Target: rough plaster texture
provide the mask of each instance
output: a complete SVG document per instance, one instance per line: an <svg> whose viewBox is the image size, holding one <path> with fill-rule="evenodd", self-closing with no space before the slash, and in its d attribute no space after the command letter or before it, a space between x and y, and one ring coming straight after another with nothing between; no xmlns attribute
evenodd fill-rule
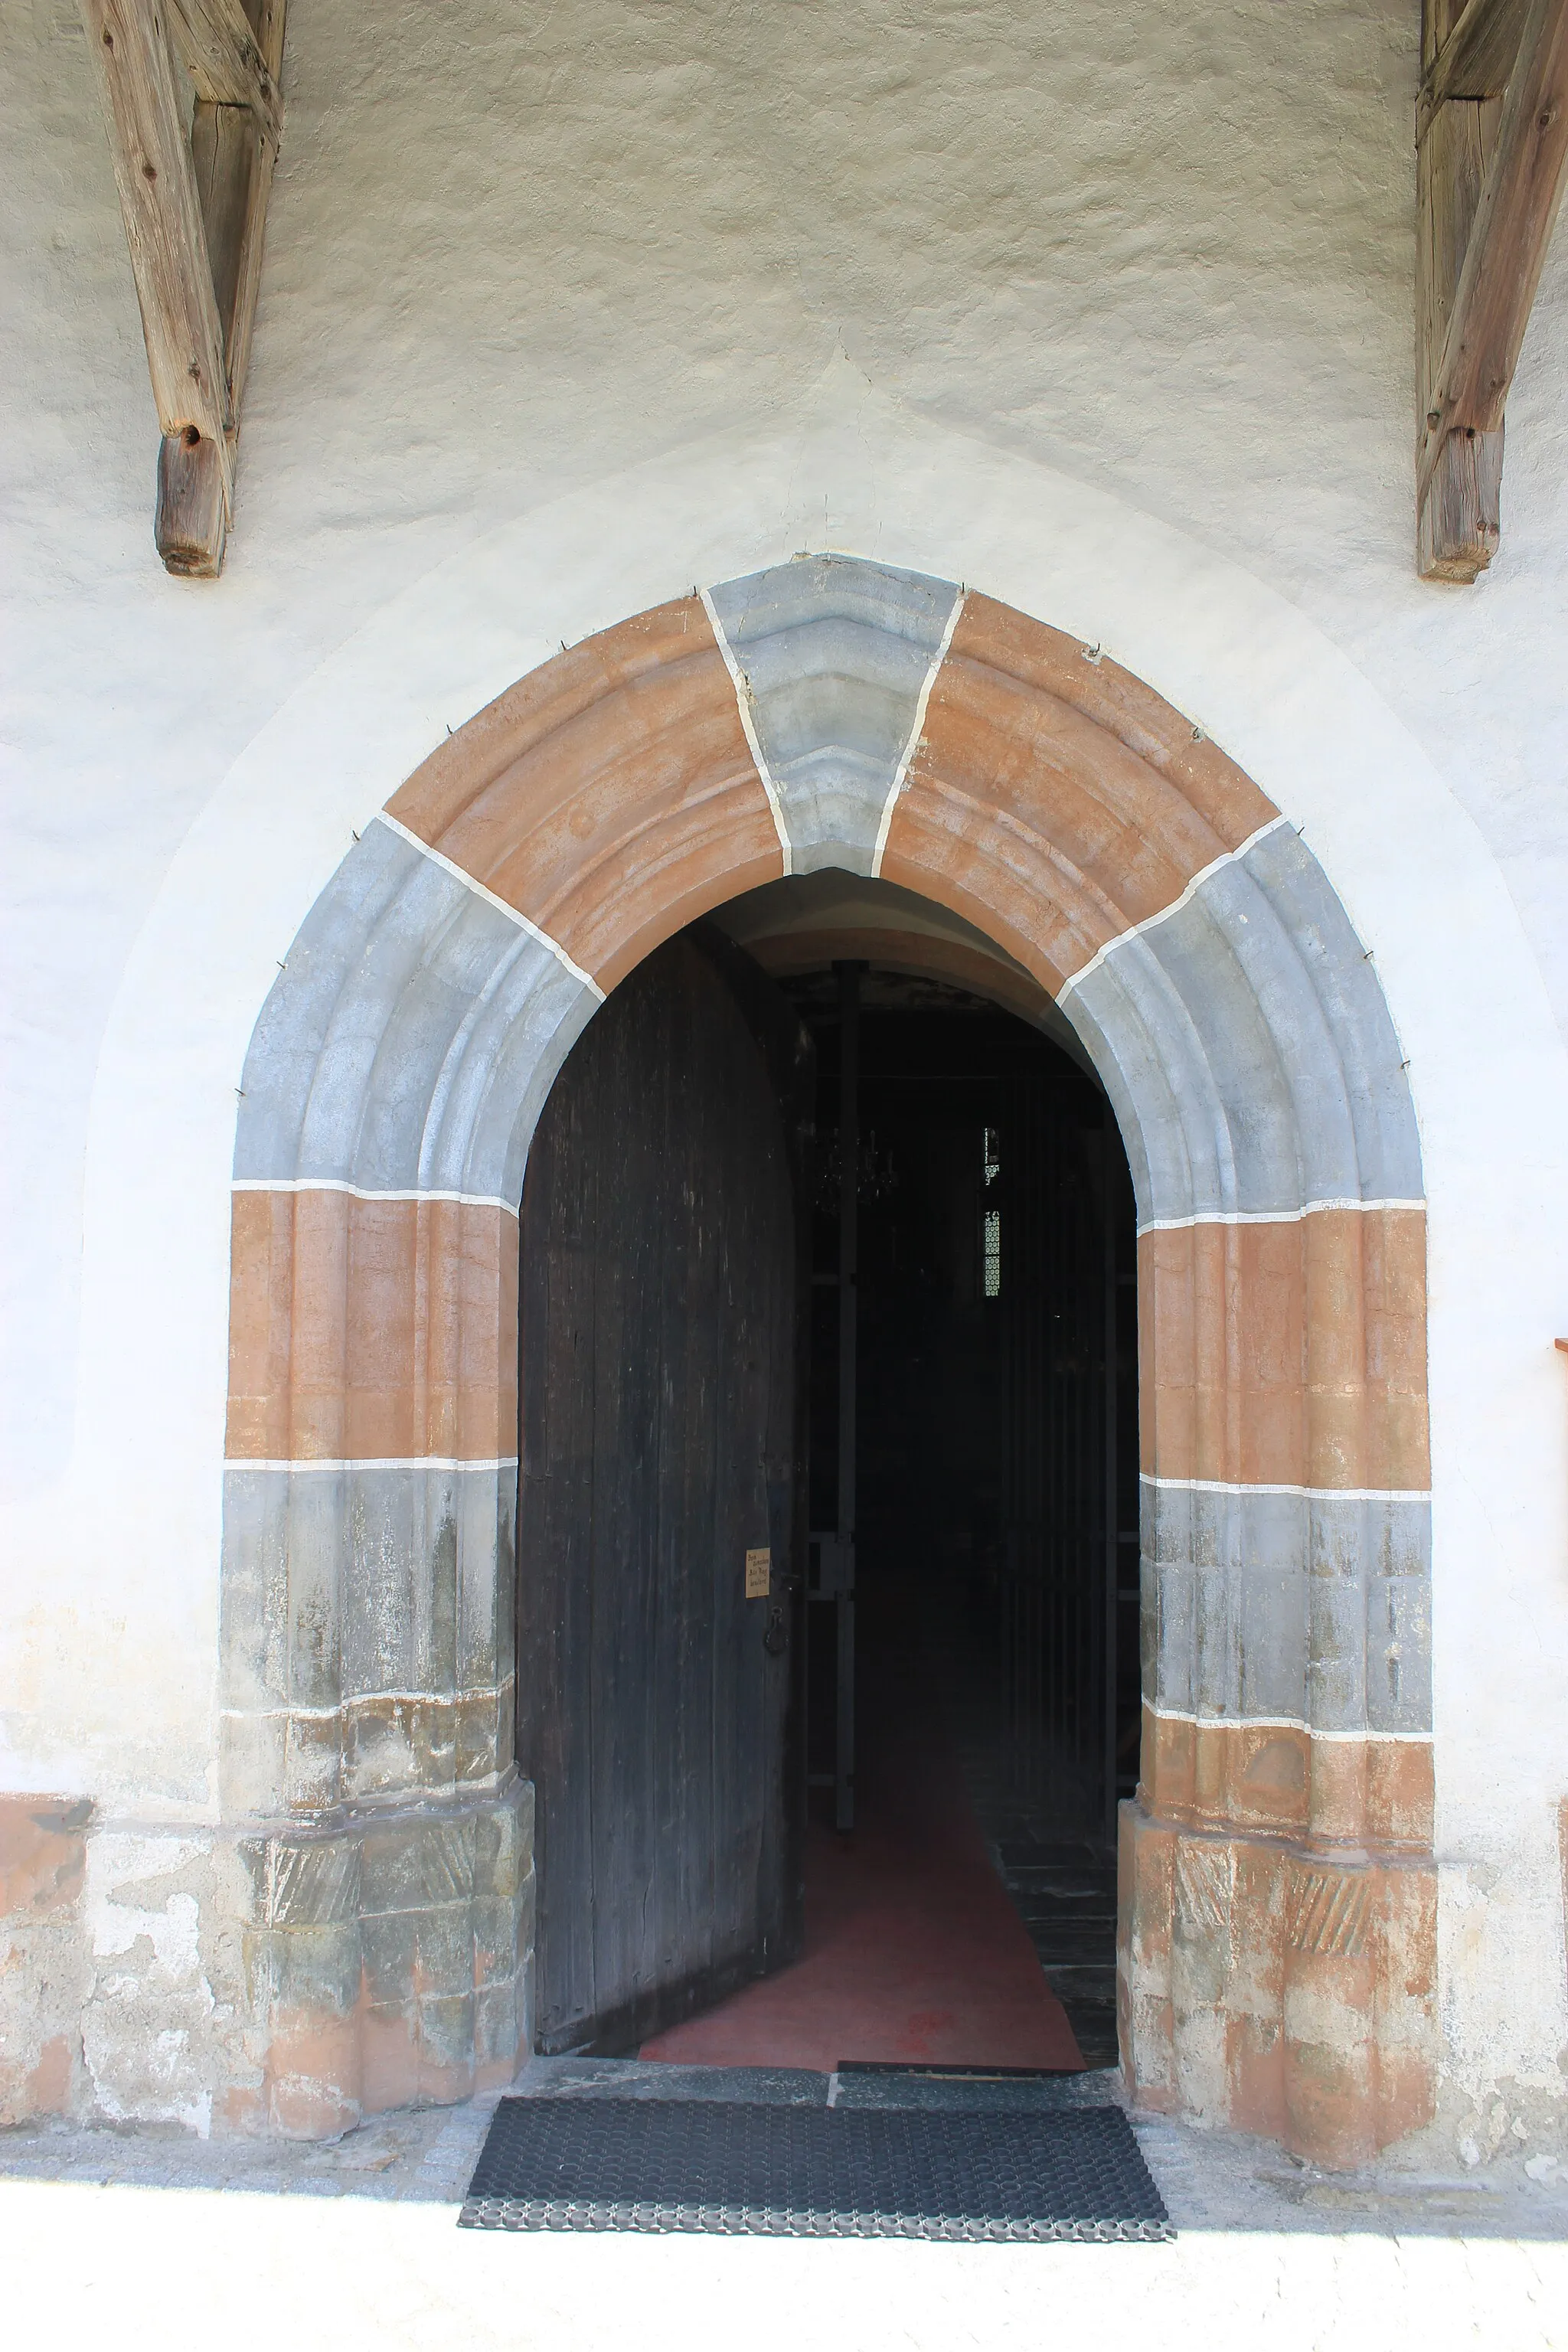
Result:
<svg viewBox="0 0 1568 2352"><path fill-rule="evenodd" d="M1568 244L1556 241L1510 402L1502 553L1475 592L1422 589L1410 564L1411 124L1416 12L1405 5L858 8L834 15L589 7L524 21L480 4L384 9L368 56L353 16L296 0L286 76L290 118L274 201L228 574L216 589L162 577L149 550L153 424L129 271L79 34L65 0L5 5L8 749L7 1202L4 1784L92 1798L117 1837L211 1822L232 1091L276 965L351 838L441 735L557 646L705 581L741 577L806 547L844 548L987 589L1115 654L1221 741L1299 824L1376 959L1415 1097L1430 1205L1435 1711L1447 2142L1478 2160L1561 2126L1568 2013L1556 1810L1568 1785L1568 1400L1551 1338L1568 1328L1564 743L1568 737ZM104 1891L150 1882L132 1848L104 1843Z"/></svg>

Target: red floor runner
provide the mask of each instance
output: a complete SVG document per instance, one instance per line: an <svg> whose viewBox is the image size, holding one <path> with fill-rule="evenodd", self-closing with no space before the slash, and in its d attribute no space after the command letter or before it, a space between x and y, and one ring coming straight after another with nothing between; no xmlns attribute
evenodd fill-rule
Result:
<svg viewBox="0 0 1568 2352"><path fill-rule="evenodd" d="M847 1838L814 1825L806 1840L805 1952L798 1963L747 1987L720 2006L644 2043L642 2058L687 2063L793 2066L827 2071L845 2059L1071 2068L1083 2064L1068 2018L1042 1973L1026 1930L991 1864L952 1753L934 1731L937 1709L912 1677L899 1676L863 1704L858 1828Z"/></svg>

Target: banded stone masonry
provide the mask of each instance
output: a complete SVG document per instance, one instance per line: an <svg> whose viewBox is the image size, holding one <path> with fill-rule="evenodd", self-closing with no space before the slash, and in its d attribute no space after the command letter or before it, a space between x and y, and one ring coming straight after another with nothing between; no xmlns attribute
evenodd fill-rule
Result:
<svg viewBox="0 0 1568 2352"><path fill-rule="evenodd" d="M959 584L824 555L716 586L629 621L545 664L438 748L354 845L303 926L258 1022L245 1073L235 1163L230 1412L223 1595L225 1811L250 1862L246 1930L276 2126L330 2129L371 2107L504 2078L525 2040L531 1819L512 1763L513 1635L518 1211L529 1140L553 1076L602 998L664 938L741 890L829 866L887 878L967 919L1058 1003L1096 1065L1121 1122L1139 1199L1145 1719L1141 1792L1123 1813L1121 1980L1125 2062L1140 2098L1271 2133L1324 2162L1354 2163L1431 2112L1435 2021L1424 1205L1416 1131L1398 1043L1372 964L1321 869L1282 814L1202 732L1109 658Z"/></svg>

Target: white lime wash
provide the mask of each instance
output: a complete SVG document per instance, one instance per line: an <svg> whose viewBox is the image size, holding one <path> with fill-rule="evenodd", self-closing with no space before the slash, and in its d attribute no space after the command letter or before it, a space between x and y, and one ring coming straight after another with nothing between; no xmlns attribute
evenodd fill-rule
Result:
<svg viewBox="0 0 1568 2352"><path fill-rule="evenodd" d="M1490 2154L1523 2117L1531 2146L1568 2157L1568 1976L1559 1808L1568 1794L1568 229L1556 236L1510 401L1501 551L1473 589L1425 586L1415 576L1411 438L1415 7L1243 4L1220 17L1139 4L727 14L589 0L556 12L385 0L367 45L363 12L291 0L279 161L226 572L217 583L169 579L150 543L155 421L119 210L79 23L68 0L3 0L5 540L0 600L6 670L5 1289L1 1303L0 1788L89 1794L96 1803L87 2053L104 2115L206 2124L205 2046L220 2033L193 1898L217 1817L217 1620L236 1095L257 1013L294 936L355 835L444 735L560 647L644 609L813 551L854 552L1005 600L1144 678L1241 765L1305 837L1369 947L1409 1066L1429 1213L1434 1683L1441 2016L1440 2152ZM113 1983L137 1968L164 1971L177 2045L162 2077L118 2029Z"/></svg>

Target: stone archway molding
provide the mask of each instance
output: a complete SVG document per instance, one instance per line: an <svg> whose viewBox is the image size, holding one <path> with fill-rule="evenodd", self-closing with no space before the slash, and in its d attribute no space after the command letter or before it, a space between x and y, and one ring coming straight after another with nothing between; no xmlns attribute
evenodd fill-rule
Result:
<svg viewBox="0 0 1568 2352"><path fill-rule="evenodd" d="M1424 1207L1418 1143L1399 1046L1373 967L1322 871L1281 813L1198 729L1099 652L959 584L837 555L802 559L645 613L542 665L440 746L364 831L304 923L258 1023L246 1066L236 1149L223 1603L225 1815L236 1832L268 2117L284 2128L331 2130L367 2110L507 2078L525 2033L531 1803L510 1762L518 1205L530 1134L557 1069L601 998L661 940L729 896L832 866L901 884L976 925L1056 1000L1096 1064L1121 1120L1139 1203L1144 1685L1142 1785L1123 1822L1121 1979L1124 2057L1142 2099L1280 2137L1321 2161L1353 2163L1427 2118L1436 2056Z"/></svg>

